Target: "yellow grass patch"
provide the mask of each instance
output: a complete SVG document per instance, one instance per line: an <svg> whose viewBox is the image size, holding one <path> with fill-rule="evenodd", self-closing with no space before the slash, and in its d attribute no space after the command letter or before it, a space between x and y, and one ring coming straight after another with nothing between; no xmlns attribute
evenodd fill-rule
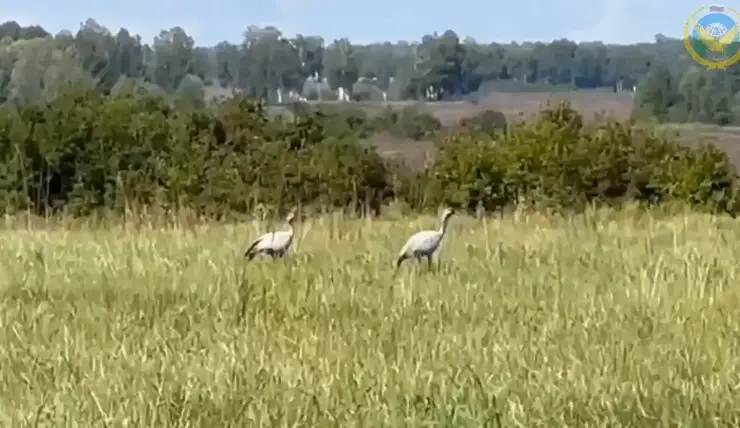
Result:
<svg viewBox="0 0 740 428"><path fill-rule="evenodd" d="M329 216L298 223L296 252L284 261L261 260L246 264L241 256L250 239L267 230L268 224L211 225L183 228L129 228L125 227L4 229L0 233L0 426L39 422L43 426L233 426L462 426L737 426L740 364L740 277L736 254L740 254L740 224L700 214L666 218L597 212L563 219L524 214L486 221L454 216L437 272L426 272L426 265L405 264L399 277L392 279L394 257L409 235L422 228L438 228L437 218L372 221Z"/></svg>

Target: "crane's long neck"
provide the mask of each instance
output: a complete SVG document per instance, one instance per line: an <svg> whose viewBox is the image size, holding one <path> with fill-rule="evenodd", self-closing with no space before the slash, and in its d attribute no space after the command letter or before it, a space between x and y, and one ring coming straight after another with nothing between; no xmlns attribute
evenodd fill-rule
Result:
<svg viewBox="0 0 740 428"><path fill-rule="evenodd" d="M451 216L449 215L445 215L442 219L441 226L438 232L442 236L444 236L446 232L448 226L449 220Z"/></svg>

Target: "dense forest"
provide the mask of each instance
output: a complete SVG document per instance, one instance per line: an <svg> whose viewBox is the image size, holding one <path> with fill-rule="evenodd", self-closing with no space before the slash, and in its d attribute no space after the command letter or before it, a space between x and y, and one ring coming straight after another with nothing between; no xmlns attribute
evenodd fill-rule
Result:
<svg viewBox="0 0 740 428"><path fill-rule="evenodd" d="M177 97L187 103L198 105L219 94L230 94L235 90L272 104L304 100L477 100L492 92L596 90L619 91L636 91L634 114L641 117L654 117L661 121L727 124L739 123L740 66L726 71L709 71L693 62L685 50L682 41L656 35L654 42L632 45L608 45L598 42L579 44L566 40L538 43L509 44L483 43L461 38L451 30L424 36L418 41L357 45L346 39L327 40L315 35L284 36L278 28L250 26L245 30L243 42L236 44L222 42L215 46L198 46L182 27L163 30L150 44L123 28L113 32L89 18L75 33L66 31L53 35L38 26L22 27L13 21L0 24L0 101L19 104L51 100L69 86L92 87L103 93L138 92L156 92Z"/></svg>

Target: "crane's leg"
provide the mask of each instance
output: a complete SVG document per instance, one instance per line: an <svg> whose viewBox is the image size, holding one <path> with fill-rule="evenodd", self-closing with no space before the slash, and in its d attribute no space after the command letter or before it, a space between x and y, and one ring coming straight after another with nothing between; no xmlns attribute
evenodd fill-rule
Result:
<svg viewBox="0 0 740 428"><path fill-rule="evenodd" d="M414 256L414 258L416 262L416 266L414 266L414 272L417 273L419 269L419 266L422 262L423 257L421 254L415 253Z"/></svg>
<svg viewBox="0 0 740 428"><path fill-rule="evenodd" d="M428 264L428 269L431 271L433 268L433 259L432 254L430 254L426 256Z"/></svg>

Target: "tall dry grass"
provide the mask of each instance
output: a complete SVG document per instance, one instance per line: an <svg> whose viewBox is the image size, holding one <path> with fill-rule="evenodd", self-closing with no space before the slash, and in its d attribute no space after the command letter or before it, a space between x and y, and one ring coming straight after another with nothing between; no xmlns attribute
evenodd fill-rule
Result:
<svg viewBox="0 0 740 428"><path fill-rule="evenodd" d="M663 218L631 212L600 211L568 218L521 215L492 220L454 219L438 273L410 264L393 280L393 258L407 236L420 227L436 227L437 219L353 220L336 215L301 222L296 251L288 261L244 263L240 256L249 239L269 226L257 223L158 227L121 225L5 227L0 234L0 425L213 427L218 426L340 426L344 427L485 426L553 427L558 426L740 426L740 366L740 267L740 225L734 220L689 214Z"/></svg>

